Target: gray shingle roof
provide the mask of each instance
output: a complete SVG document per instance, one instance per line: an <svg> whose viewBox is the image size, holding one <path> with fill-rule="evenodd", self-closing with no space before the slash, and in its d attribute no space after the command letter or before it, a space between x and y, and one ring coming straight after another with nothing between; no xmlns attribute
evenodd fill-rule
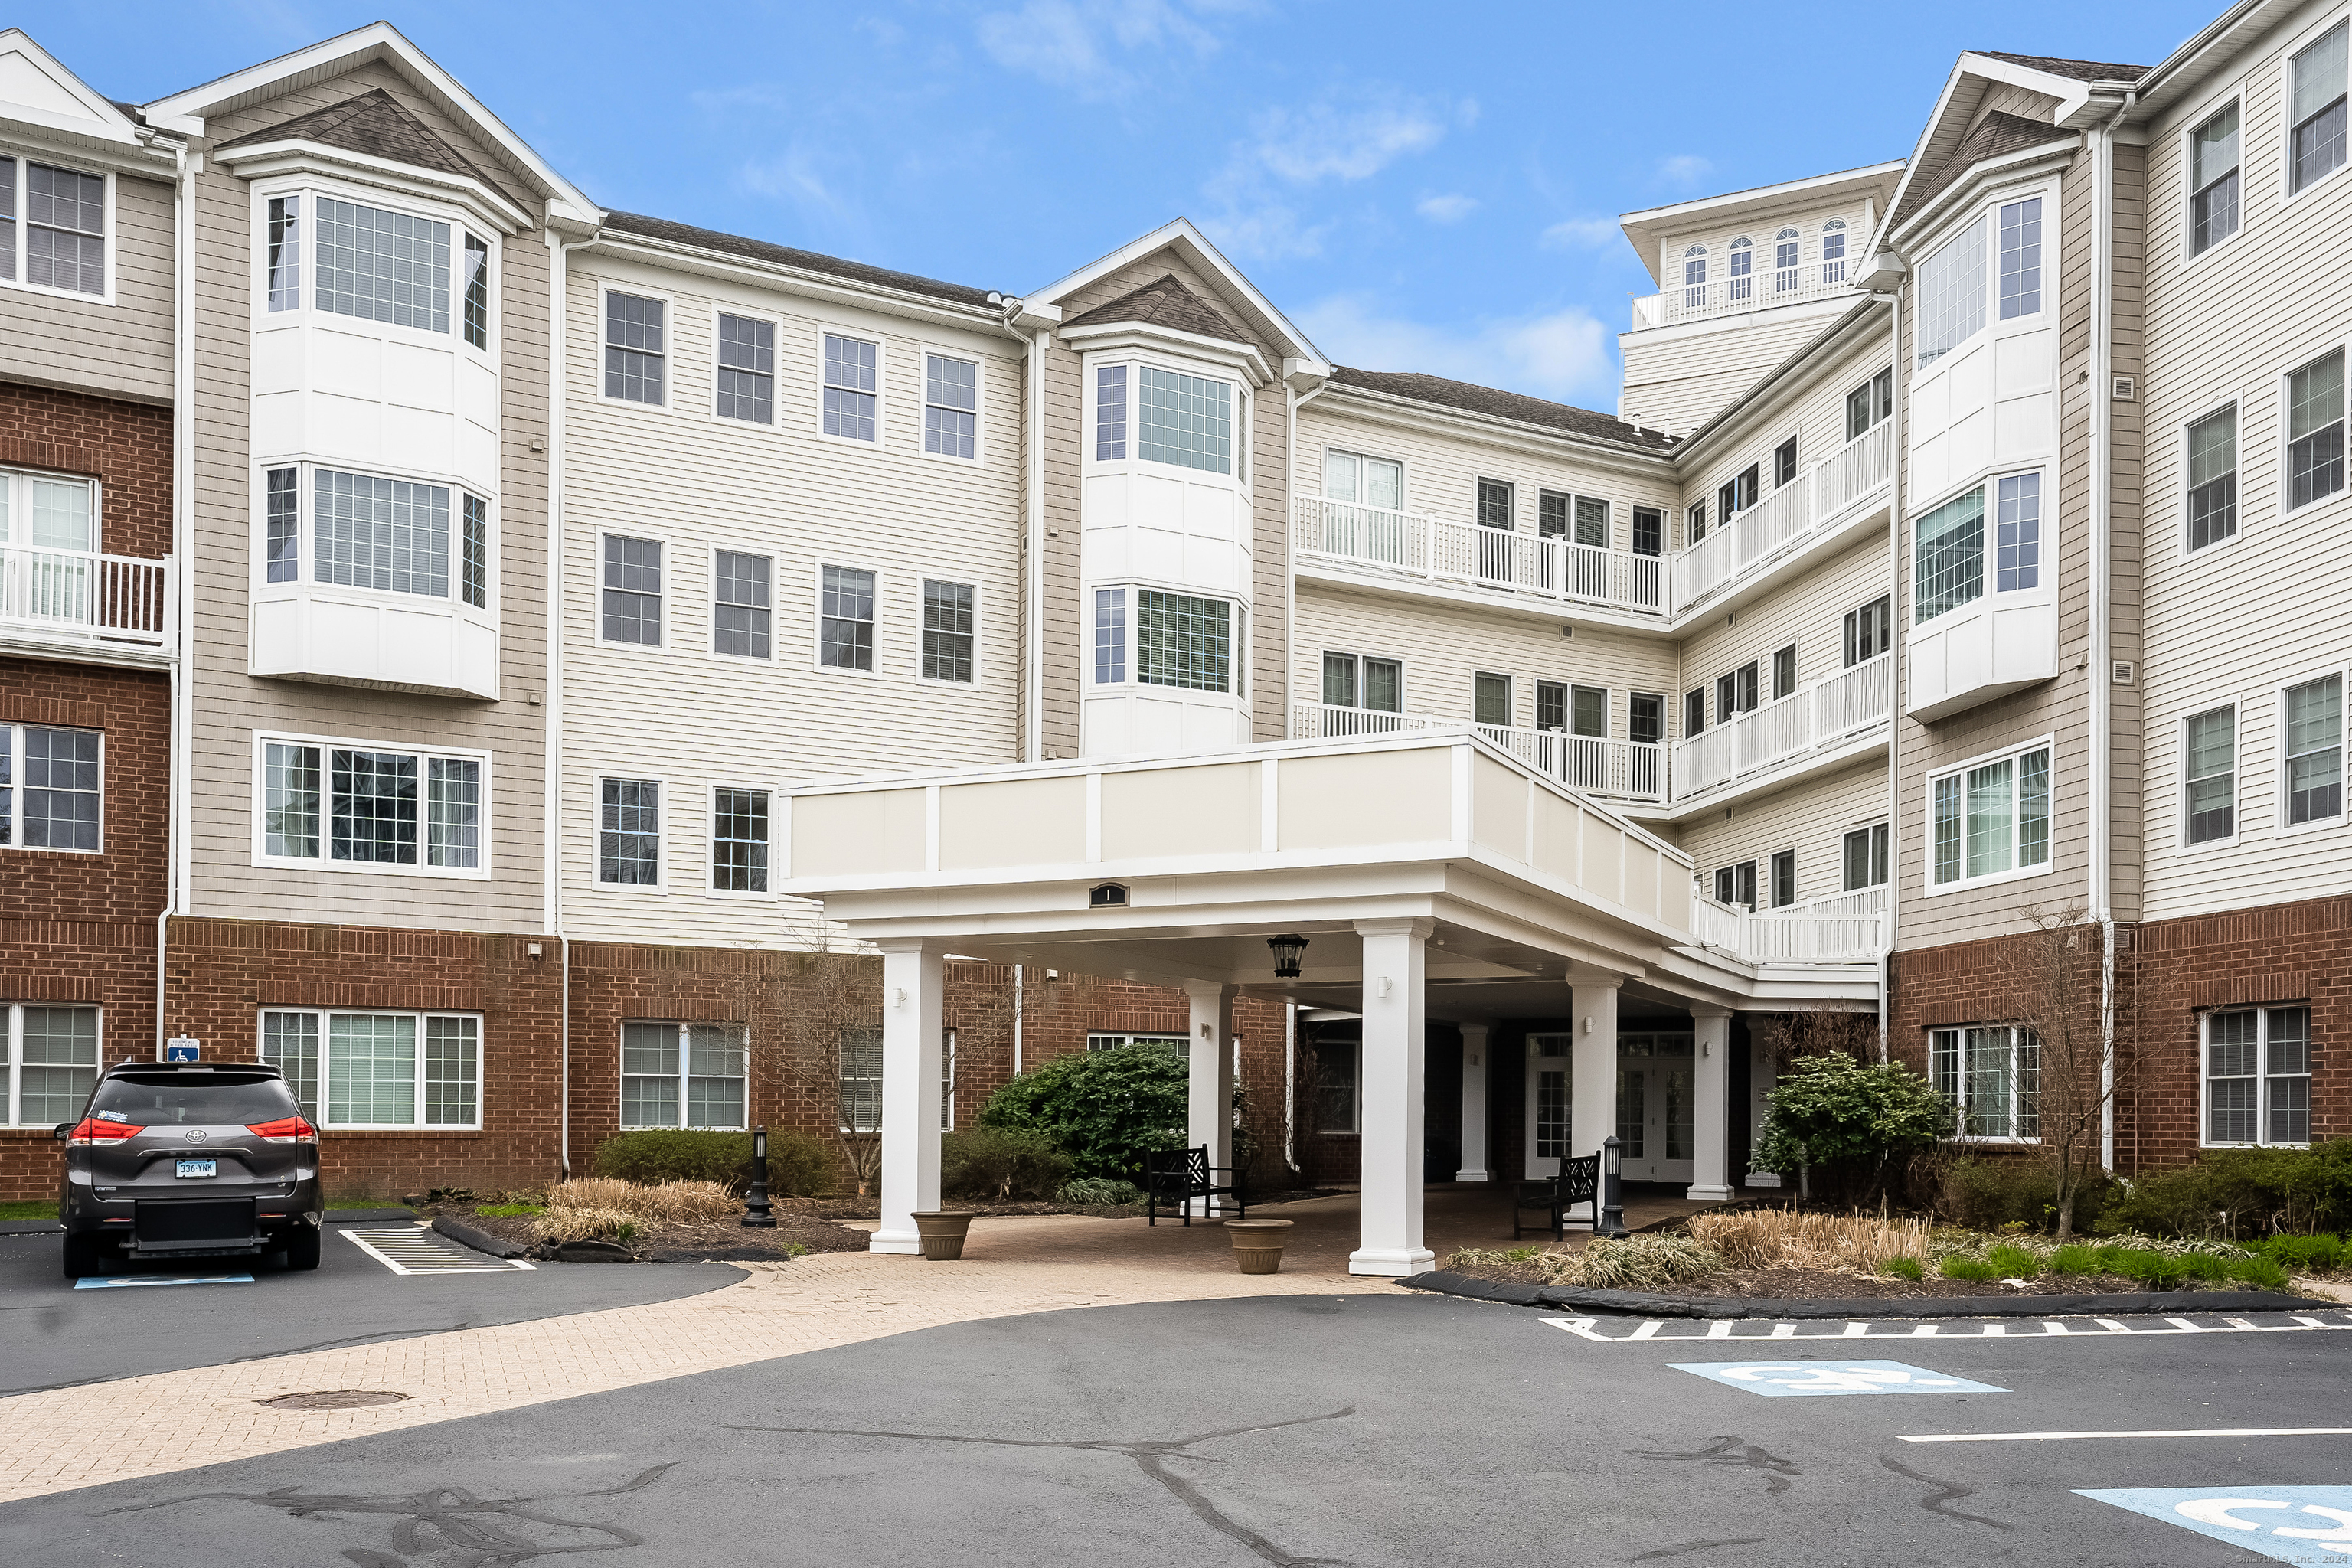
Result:
<svg viewBox="0 0 2352 1568"><path fill-rule="evenodd" d="M498 189L484 173L423 124L384 89L377 89L225 143L217 152L287 140L304 140L475 180Z"/></svg>
<svg viewBox="0 0 2352 1568"><path fill-rule="evenodd" d="M2144 66L2087 61L1984 50L1978 53L2049 74L2086 81L2135 81L2153 68Z"/></svg>
<svg viewBox="0 0 2352 1568"><path fill-rule="evenodd" d="M1248 341L1216 310L1171 274L1086 312L1065 323L1066 327L1112 322L1136 322L1156 325L1237 343Z"/></svg>
<svg viewBox="0 0 2352 1568"><path fill-rule="evenodd" d="M871 266L866 264L637 214L612 210L606 214L606 228L774 263L963 304L987 307L989 291Z"/></svg>
<svg viewBox="0 0 2352 1568"><path fill-rule="evenodd" d="M1969 132L1942 168L1906 191L1891 221L1897 225L1926 206L1935 196L1962 177L1969 168L1983 160L2046 142L2077 138L2077 132L2000 110L1990 111Z"/></svg>
<svg viewBox="0 0 2352 1568"><path fill-rule="evenodd" d="M1641 430L1613 416L1542 399L1417 373L1374 372L1338 365L1330 377L1333 381L1412 400L1633 445L1662 451L1675 444L1659 432Z"/></svg>

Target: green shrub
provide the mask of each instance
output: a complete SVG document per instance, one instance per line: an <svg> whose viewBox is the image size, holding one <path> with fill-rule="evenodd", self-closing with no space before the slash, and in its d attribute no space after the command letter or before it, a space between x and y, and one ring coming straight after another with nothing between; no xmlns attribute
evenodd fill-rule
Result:
<svg viewBox="0 0 2352 1568"><path fill-rule="evenodd" d="M2215 1283L2227 1280L2230 1261L2215 1256L2192 1254L2181 1257L2179 1260L2183 1272L2188 1277Z"/></svg>
<svg viewBox="0 0 2352 1568"><path fill-rule="evenodd" d="M2002 1277L1990 1262L1960 1257L1952 1257L1943 1259L1939 1270L1945 1277L1956 1279L1982 1281L1995 1279Z"/></svg>
<svg viewBox="0 0 2352 1568"><path fill-rule="evenodd" d="M1096 1177L1082 1177L1066 1183L1055 1195L1057 1202L1076 1206L1114 1206L1140 1203L1144 1196L1142 1190L1127 1182Z"/></svg>
<svg viewBox="0 0 2352 1568"><path fill-rule="evenodd" d="M1878 1268L1880 1273L1916 1282L1924 1279L1925 1271L1920 1259L1906 1256L1898 1256L1881 1259Z"/></svg>
<svg viewBox="0 0 2352 1568"><path fill-rule="evenodd" d="M1795 1060L1768 1095L1769 1115L1751 1163L1753 1169L1791 1176L1802 1167L1853 1163L1883 1173L1887 1163L1930 1147L1951 1131L1951 1106L1922 1076L1903 1063L1865 1064L1842 1051Z"/></svg>
<svg viewBox="0 0 2352 1568"><path fill-rule="evenodd" d="M649 1185L669 1181L702 1180L718 1182L739 1193L750 1185L752 1138L748 1132L663 1130L624 1133L605 1141L598 1147L592 1168L594 1174ZM829 1150L813 1136L790 1131L769 1134L769 1189L772 1194L809 1195L824 1191L830 1184L833 1163Z"/></svg>
<svg viewBox="0 0 2352 1568"><path fill-rule="evenodd" d="M2347 1250L2340 1237L2325 1233L2312 1236L2271 1236L2253 1245L2260 1254L2287 1270L2306 1273L2331 1271L2344 1263Z"/></svg>
<svg viewBox="0 0 2352 1568"><path fill-rule="evenodd" d="M2141 1281L2153 1290L2176 1289L2186 1279L2185 1258L2170 1257L2148 1248L2103 1247L2101 1251L2102 1263L2108 1272Z"/></svg>
<svg viewBox="0 0 2352 1568"><path fill-rule="evenodd" d="M2044 1166L2014 1159L1963 1157L1944 1169L1937 1206L1958 1225L1980 1230L2021 1229L2040 1232L2055 1228L2057 1189L2055 1178ZM2074 1219L2077 1232L2089 1232L2113 1194L2114 1184L2095 1174L2077 1189Z"/></svg>
<svg viewBox="0 0 2352 1568"><path fill-rule="evenodd" d="M1185 1058L1162 1047L1145 1045L1058 1057L1011 1080L991 1096L979 1119L984 1128L1040 1133L1073 1160L1076 1175L1140 1182L1146 1152L1184 1148L1188 1110L1189 1072Z"/></svg>
<svg viewBox="0 0 2352 1568"><path fill-rule="evenodd" d="M1055 1193L1070 1175L1073 1162L1046 1137L1032 1131L982 1127L943 1134L940 1141L940 1184L942 1193L978 1198L1040 1198Z"/></svg>
<svg viewBox="0 0 2352 1568"><path fill-rule="evenodd" d="M2063 1275L2089 1276L2101 1271L2099 1248L2083 1244L2070 1244L2055 1248L2051 1256L2050 1266L2053 1272Z"/></svg>
<svg viewBox="0 0 2352 1568"><path fill-rule="evenodd" d="M2042 1270L2042 1261L2032 1250L2011 1244L1996 1244L1986 1250L1986 1261L1999 1278L2019 1278L2030 1279L2038 1276Z"/></svg>
<svg viewBox="0 0 2352 1568"><path fill-rule="evenodd" d="M2242 1259L2226 1260L2227 1279L2269 1290L2286 1290L2291 1287L2287 1270L2269 1257L2251 1257Z"/></svg>
<svg viewBox="0 0 2352 1568"><path fill-rule="evenodd" d="M2108 1216L2109 1228L2138 1230L2152 1235L2256 1237L2272 1231L2313 1232L2352 1226L2352 1139L2340 1139L2301 1149L2208 1150L2192 1164L2137 1178Z"/></svg>

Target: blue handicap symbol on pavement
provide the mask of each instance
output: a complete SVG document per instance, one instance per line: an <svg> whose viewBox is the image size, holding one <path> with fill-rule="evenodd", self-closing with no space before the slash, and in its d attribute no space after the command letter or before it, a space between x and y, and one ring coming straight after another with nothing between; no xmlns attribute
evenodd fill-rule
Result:
<svg viewBox="0 0 2352 1568"><path fill-rule="evenodd" d="M1891 1361L1803 1361L1695 1363L1667 1363L1673 1367L1759 1394L1772 1396L1831 1394L1997 1393L2008 1390Z"/></svg>
<svg viewBox="0 0 2352 1568"><path fill-rule="evenodd" d="M2081 1489L2078 1494L2234 1544L2281 1563L2302 1565L2352 1565L2352 1486L2234 1486L2178 1489Z"/></svg>

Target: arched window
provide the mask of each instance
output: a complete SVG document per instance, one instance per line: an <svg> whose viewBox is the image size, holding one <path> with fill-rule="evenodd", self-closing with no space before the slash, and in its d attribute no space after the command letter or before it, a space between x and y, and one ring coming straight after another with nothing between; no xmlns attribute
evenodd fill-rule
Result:
<svg viewBox="0 0 2352 1568"><path fill-rule="evenodd" d="M1825 285L1843 283L1846 279L1846 225L1841 220L1832 218L1823 224L1821 237L1822 282Z"/></svg>
<svg viewBox="0 0 2352 1568"><path fill-rule="evenodd" d="M1692 245L1685 250L1684 262L1685 310L1702 310L1706 304L1707 268L1707 250L1704 245Z"/></svg>
<svg viewBox="0 0 2352 1568"><path fill-rule="evenodd" d="M1727 298L1733 301L1748 300L1752 295L1753 245L1749 238L1742 237L1732 240L1729 250Z"/></svg>
<svg viewBox="0 0 2352 1568"><path fill-rule="evenodd" d="M1775 269L1793 268L1798 265L1799 250L1799 231L1792 226L1779 231L1775 237Z"/></svg>

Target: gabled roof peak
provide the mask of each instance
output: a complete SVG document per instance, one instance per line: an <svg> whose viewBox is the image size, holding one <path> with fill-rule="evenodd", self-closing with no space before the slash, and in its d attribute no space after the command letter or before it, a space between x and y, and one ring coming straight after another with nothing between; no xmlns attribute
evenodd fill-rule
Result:
<svg viewBox="0 0 2352 1568"><path fill-rule="evenodd" d="M378 88L225 143L216 152L224 154L240 148L289 141L311 142L478 181L495 189L493 183L477 167L419 121L383 89Z"/></svg>
<svg viewBox="0 0 2352 1568"><path fill-rule="evenodd" d="M1247 341L1225 318L1171 273L1065 322L1065 328L1117 322L1139 322L1235 342Z"/></svg>

